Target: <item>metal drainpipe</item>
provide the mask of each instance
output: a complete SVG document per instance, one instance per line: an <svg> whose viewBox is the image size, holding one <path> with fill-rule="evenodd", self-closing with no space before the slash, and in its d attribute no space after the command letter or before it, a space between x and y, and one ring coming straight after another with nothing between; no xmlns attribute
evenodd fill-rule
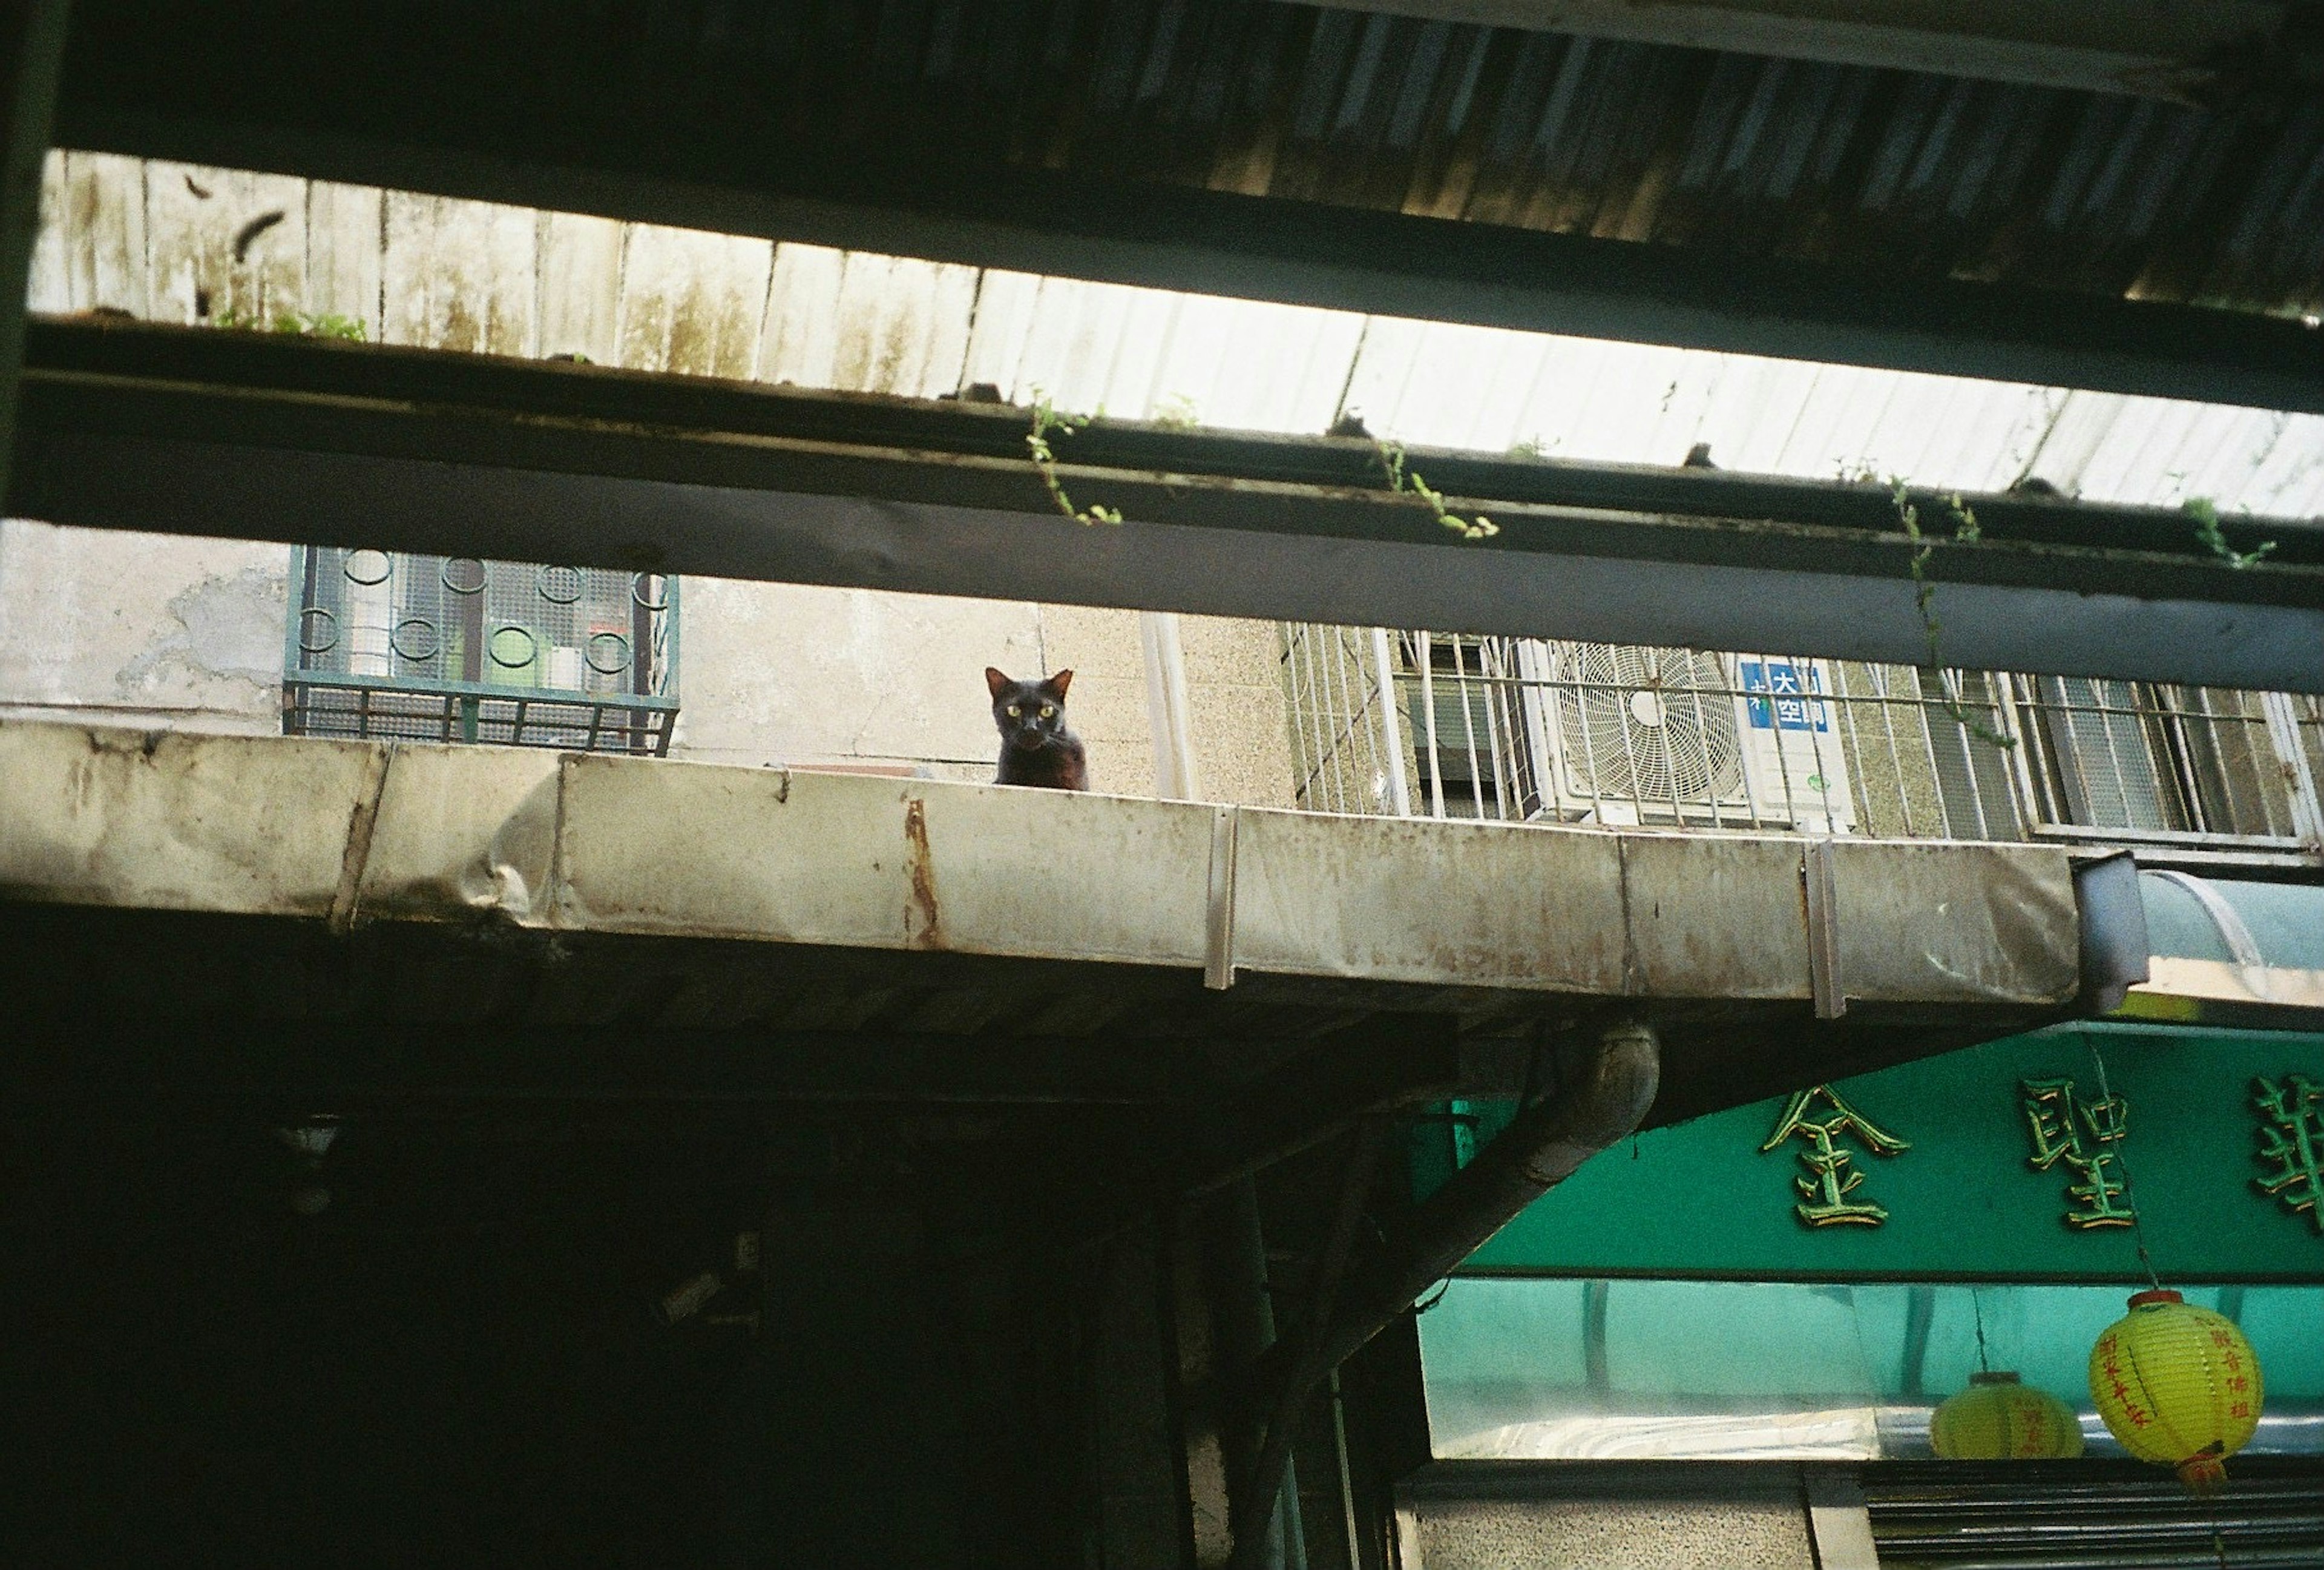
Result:
<svg viewBox="0 0 2324 1570"><path fill-rule="evenodd" d="M1222 1367L1260 1367L1270 1348L1277 1345L1267 1256L1254 1180L1246 1176L1223 1189L1213 1203L1213 1268L1214 1329ZM1304 1526L1297 1506L1296 1472L1286 1464L1277 1471L1260 1520L1246 1522L1252 1507L1231 1501L1229 1520L1235 1544L1233 1561L1252 1570L1306 1570ZM1255 1435L1228 1445L1229 1465L1235 1470L1255 1469ZM1245 1535L1255 1538L1246 1555Z"/></svg>
<svg viewBox="0 0 2324 1570"><path fill-rule="evenodd" d="M1394 667L1387 633L1384 628L1373 627L1370 633L1383 750L1386 762L1387 808L1397 817L1410 817L1413 814L1405 751L1397 707L1398 697L1396 686Z"/></svg>
<svg viewBox="0 0 2324 1570"><path fill-rule="evenodd" d="M1273 1406L1291 1418L1266 1436L1247 1496L1264 1502L1276 1494L1298 1413L1319 1383L1526 1205L1578 1169L1584 1160L1636 1131L1654 1102L1659 1084L1660 1046L1652 1029L1641 1023L1625 1021L1603 1031L1592 1063L1579 1083L1522 1112L1477 1158L1407 1215L1361 1269L1351 1272L1337 1296L1330 1322L1316 1334L1301 1337L1275 1377L1261 1383L1288 1396ZM1263 1531L1248 1544L1239 1526L1232 1565L1255 1567Z"/></svg>
<svg viewBox="0 0 2324 1570"><path fill-rule="evenodd" d="M1178 617L1173 613L1141 613L1139 618L1142 660L1157 796L1170 799L1191 800L1199 798L1200 788L1191 734L1189 705Z"/></svg>

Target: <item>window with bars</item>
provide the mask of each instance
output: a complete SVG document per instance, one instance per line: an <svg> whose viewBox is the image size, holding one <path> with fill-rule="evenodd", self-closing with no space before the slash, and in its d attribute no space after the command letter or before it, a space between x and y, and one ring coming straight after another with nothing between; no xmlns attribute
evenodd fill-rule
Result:
<svg viewBox="0 0 2324 1570"><path fill-rule="evenodd" d="M673 576L349 549L298 547L290 564L293 603L286 635L282 716L285 734L509 744L666 755L678 706L678 580Z"/></svg>
<svg viewBox="0 0 2324 1570"><path fill-rule="evenodd" d="M1286 628L1285 667L1303 805L1317 810L1384 812L1401 796L1416 815L1991 840L2044 837L2312 857L2324 829L2315 783L2324 770L2324 708L2315 697L2092 679L1954 671L1809 658L1315 627Z"/></svg>
<svg viewBox="0 0 2324 1570"><path fill-rule="evenodd" d="M2118 840L2270 842L2311 835L2319 706L2315 698L2109 680L2020 677L2011 679L2013 703L2024 717L2032 791L2041 828L2056 834L2086 831Z"/></svg>

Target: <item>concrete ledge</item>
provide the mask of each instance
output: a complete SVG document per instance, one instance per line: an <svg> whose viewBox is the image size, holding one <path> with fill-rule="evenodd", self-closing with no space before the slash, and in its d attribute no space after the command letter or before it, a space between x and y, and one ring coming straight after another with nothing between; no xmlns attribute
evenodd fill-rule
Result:
<svg viewBox="0 0 2324 1570"><path fill-rule="evenodd" d="M22 901L322 919L341 929L369 922L511 923L521 928L881 951L924 950L1240 974L1614 998L1806 1001L1812 995L1805 839L1381 820L965 785L475 747L158 734L60 725L0 724L0 897ZM2079 954L2069 857L2058 847L1830 841L1834 994L1877 1003L2057 1006L2074 996Z"/></svg>

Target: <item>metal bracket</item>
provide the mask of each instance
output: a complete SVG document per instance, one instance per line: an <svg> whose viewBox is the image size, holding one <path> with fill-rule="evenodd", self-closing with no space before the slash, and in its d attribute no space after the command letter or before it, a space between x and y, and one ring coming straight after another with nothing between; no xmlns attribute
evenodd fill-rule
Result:
<svg viewBox="0 0 2324 1570"><path fill-rule="evenodd" d="M1803 869L1809 946L1810 974L1816 1019L1835 1020L1845 1013L1848 1002L1840 981L1832 842L1826 838L1812 841L1804 853Z"/></svg>
<svg viewBox="0 0 2324 1570"><path fill-rule="evenodd" d="M1213 820L1207 900L1204 986L1211 990L1225 990L1234 984L1234 938L1235 866L1240 810L1231 806L1215 808Z"/></svg>

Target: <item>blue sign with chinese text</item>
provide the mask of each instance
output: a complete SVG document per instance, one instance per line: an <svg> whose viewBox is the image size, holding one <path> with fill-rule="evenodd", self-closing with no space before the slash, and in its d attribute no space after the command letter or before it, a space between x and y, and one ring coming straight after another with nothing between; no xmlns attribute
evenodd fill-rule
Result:
<svg viewBox="0 0 2324 1570"><path fill-rule="evenodd" d="M1829 706L1812 700L1808 695L1822 691L1817 670L1789 661L1748 660L1739 662L1743 687L1747 694L1765 694L1746 698L1748 722L1753 728L1829 731Z"/></svg>

